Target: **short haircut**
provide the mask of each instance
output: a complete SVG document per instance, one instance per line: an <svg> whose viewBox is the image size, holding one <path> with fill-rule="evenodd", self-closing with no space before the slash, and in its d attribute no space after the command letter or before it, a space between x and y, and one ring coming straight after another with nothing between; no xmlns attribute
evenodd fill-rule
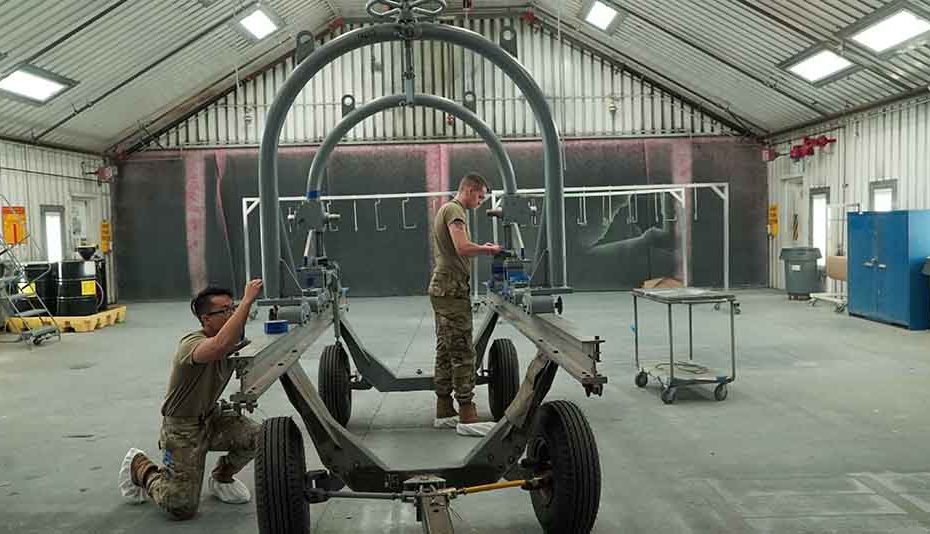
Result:
<svg viewBox="0 0 930 534"><path fill-rule="evenodd" d="M232 292L228 289L216 286L208 286L199 292L191 301L191 310L195 317L199 320L201 316L208 312L211 297L216 296L227 296L233 298Z"/></svg>
<svg viewBox="0 0 930 534"><path fill-rule="evenodd" d="M463 192L468 187L484 186L485 191L490 191L490 187L486 179L481 175L475 172L469 172L461 179L458 190Z"/></svg>

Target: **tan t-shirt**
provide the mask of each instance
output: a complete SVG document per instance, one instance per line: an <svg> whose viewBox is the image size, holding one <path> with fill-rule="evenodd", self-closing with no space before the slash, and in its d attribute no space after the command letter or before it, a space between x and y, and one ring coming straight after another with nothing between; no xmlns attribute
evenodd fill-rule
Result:
<svg viewBox="0 0 930 534"><path fill-rule="evenodd" d="M465 226L466 237L470 240L465 209L458 201L453 200L440 207L435 216L432 234L434 267L429 288L429 296L440 296L468 297L470 272L469 259L458 254L456 250L449 230L448 225L455 221L461 221Z"/></svg>
<svg viewBox="0 0 930 534"><path fill-rule="evenodd" d="M174 357L165 400L161 411L163 416L192 417L207 415L213 409L232 375L234 368L231 362L227 359L206 363L198 363L193 360L193 354L198 345L208 338L203 331L199 330L186 335L180 340L177 352Z"/></svg>

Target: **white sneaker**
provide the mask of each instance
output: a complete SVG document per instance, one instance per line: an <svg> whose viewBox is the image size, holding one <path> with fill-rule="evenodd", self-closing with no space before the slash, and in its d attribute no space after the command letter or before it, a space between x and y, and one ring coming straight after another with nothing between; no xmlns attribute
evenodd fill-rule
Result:
<svg viewBox="0 0 930 534"><path fill-rule="evenodd" d="M144 452L135 448L131 448L126 454L121 464L118 479L118 488L122 496L127 503L134 504L140 504L146 501L147 495L143 488L136 485L132 482L131 464L133 459L136 455Z"/></svg>
<svg viewBox="0 0 930 534"><path fill-rule="evenodd" d="M222 502L230 504L241 504L248 503L251 499L251 493L245 484L234 477L231 483L222 483L218 481L211 475L209 478L208 487L211 493Z"/></svg>

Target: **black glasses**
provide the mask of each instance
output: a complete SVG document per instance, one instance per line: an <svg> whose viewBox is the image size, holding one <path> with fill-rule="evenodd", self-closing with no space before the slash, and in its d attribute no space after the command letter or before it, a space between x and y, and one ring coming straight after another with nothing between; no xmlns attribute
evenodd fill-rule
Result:
<svg viewBox="0 0 930 534"><path fill-rule="evenodd" d="M234 313L237 307L235 304L216 310L205 313L204 315L208 316L219 315L230 315Z"/></svg>

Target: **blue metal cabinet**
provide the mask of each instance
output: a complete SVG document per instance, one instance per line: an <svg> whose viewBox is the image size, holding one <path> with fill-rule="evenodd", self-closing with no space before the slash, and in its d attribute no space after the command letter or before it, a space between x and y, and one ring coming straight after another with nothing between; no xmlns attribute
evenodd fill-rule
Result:
<svg viewBox="0 0 930 534"><path fill-rule="evenodd" d="M850 314L921 330L930 328L930 286L921 271L930 251L930 211L894 211L881 212L850 213L848 217L848 309Z"/></svg>

